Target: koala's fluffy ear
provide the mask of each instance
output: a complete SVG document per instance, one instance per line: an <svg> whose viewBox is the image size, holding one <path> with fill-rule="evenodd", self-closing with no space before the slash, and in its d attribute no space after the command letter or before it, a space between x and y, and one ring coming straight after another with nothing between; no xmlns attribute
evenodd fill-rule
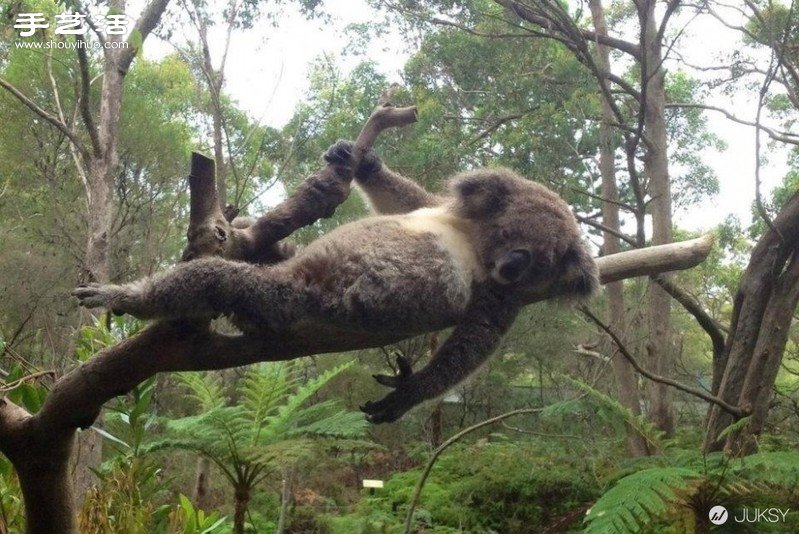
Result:
<svg viewBox="0 0 799 534"><path fill-rule="evenodd" d="M464 216L468 218L478 218L492 215L501 211L506 206L510 192L507 185L495 175L489 172L481 171L460 174L453 179L450 186L459 203L459 208Z"/></svg>

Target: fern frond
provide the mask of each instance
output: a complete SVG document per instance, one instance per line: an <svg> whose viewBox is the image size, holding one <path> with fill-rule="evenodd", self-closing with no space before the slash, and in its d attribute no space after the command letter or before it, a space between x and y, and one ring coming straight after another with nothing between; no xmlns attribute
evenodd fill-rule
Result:
<svg viewBox="0 0 799 534"><path fill-rule="evenodd" d="M567 376L561 375L563 379L579 390L585 393L585 397L556 403L542 410L542 416L547 417L569 415L591 409L606 423L612 425L618 434L623 435L627 433L628 428L641 435L650 445L659 446L663 433L643 416L637 416L615 399L585 383Z"/></svg>
<svg viewBox="0 0 799 534"><path fill-rule="evenodd" d="M722 429L717 438L718 441L724 439L733 433L737 433L743 430L750 424L751 420L751 416L747 416L740 419L734 422L723 429Z"/></svg>
<svg viewBox="0 0 799 534"><path fill-rule="evenodd" d="M180 382L189 389L190 395L198 404L201 411L205 411L220 407L225 404L225 399L222 388L221 378L219 374L207 372L180 372L175 374Z"/></svg>
<svg viewBox="0 0 799 534"><path fill-rule="evenodd" d="M640 531L642 527L663 514L675 503L680 503L695 490L690 483L704 478L698 470L681 467L659 467L639 471L621 479L609 490L603 494L590 510L585 520L586 524L585 533L592 534L631 533Z"/></svg>
<svg viewBox="0 0 799 534"><path fill-rule="evenodd" d="M325 372L313 379L302 385L292 394L287 398L284 404L279 407L276 416L271 418L270 425L275 432L280 433L287 432L292 426L291 422L296 421L296 416L303 404L334 378L353 365L354 361L350 361Z"/></svg>
<svg viewBox="0 0 799 534"><path fill-rule="evenodd" d="M241 403L248 411L253 422L257 424L262 424L266 417L275 411L285 398L290 388L294 385L294 381L290 378L286 365L282 363L271 363L251 366L246 373L244 379L239 383L238 391L241 397Z"/></svg>
<svg viewBox="0 0 799 534"><path fill-rule="evenodd" d="M762 452L745 457L733 462L729 468L731 473L748 481L756 483L766 484L773 487L792 488L799 486L799 452L793 451L777 451L773 452Z"/></svg>
<svg viewBox="0 0 799 534"><path fill-rule="evenodd" d="M298 426L285 434L291 436L307 435L350 438L361 436L364 434L368 426L366 419L362 413L342 410L324 418L313 420L307 424Z"/></svg>

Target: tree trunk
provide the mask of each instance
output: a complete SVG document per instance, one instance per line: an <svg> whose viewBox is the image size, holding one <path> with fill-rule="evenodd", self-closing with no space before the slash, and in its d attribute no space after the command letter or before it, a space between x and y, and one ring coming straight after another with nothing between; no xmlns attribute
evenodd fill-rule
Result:
<svg viewBox="0 0 799 534"><path fill-rule="evenodd" d="M603 198L602 207L602 219L605 226L618 232L620 228L618 201L619 197L615 169L615 150L613 138L615 118L607 99L601 98L602 120L599 126L599 164L602 181L601 192ZM616 352L612 360L612 366L618 390L618 401L635 415L641 415L637 378L630 363ZM615 331L621 333L625 331L625 322L623 282L614 282L605 286L608 301L609 323ZM627 439L628 452L635 458L650 454L646 441L636 430L629 429ZM601 0L588 0L595 30L600 35L607 35L607 28ZM603 232L602 255L616 254L621 250L619 237L610 232ZM607 47L597 43L596 63L603 74L610 72L609 52ZM608 353L613 350L608 342ZM598 82L606 83L603 79Z"/></svg>
<svg viewBox="0 0 799 534"><path fill-rule="evenodd" d="M206 511L210 511L209 502L209 482L211 462L206 457L200 456L197 460L195 482L192 494L192 498L195 508Z"/></svg>
<svg viewBox="0 0 799 534"><path fill-rule="evenodd" d="M109 239L114 208L114 180L118 164L118 136L125 72L121 71L118 63L119 57L112 48L105 58L97 137L98 141L88 165L89 220L87 244L83 269L79 282L84 283L89 282L106 283L110 280L109 257ZM88 430L78 434L76 450L78 454L73 468L76 500L80 506L88 490L95 484L96 478L93 473L99 467L102 460L102 439L99 433Z"/></svg>
<svg viewBox="0 0 799 534"><path fill-rule="evenodd" d="M668 139L665 117L665 73L662 67L662 44L658 36L655 14L656 1L647 0L644 7L640 8L641 24L643 28L641 86L644 97L644 132L650 144L646 149L644 168L649 181L650 205L653 231L651 244L656 245L671 243L673 239L671 193L668 165ZM649 334L646 346L649 357L649 367L652 372L662 376L670 376L673 368L673 351L671 345L671 319L670 315L671 297L659 286L653 282L649 283L648 311ZM664 384L654 383L649 385L650 417L653 423L668 436L674 435L674 423L671 390ZM663 277L670 278L665 272Z"/></svg>
<svg viewBox="0 0 799 534"><path fill-rule="evenodd" d="M279 534L283 534L285 531L291 499L291 473L285 472L283 478L281 488L281 505L276 533Z"/></svg>
<svg viewBox="0 0 799 534"><path fill-rule="evenodd" d="M211 105L212 109L213 135L214 139L214 155L216 162L217 189L221 209L225 209L227 201L227 189L223 143L223 132L221 104L218 98L212 95L213 101Z"/></svg>
<svg viewBox="0 0 799 534"><path fill-rule="evenodd" d="M788 332L799 297L799 194L795 194L785 205L773 222L773 228L769 228L754 247L750 261L735 298L729 334L723 355L714 365L713 393L726 401L741 407L751 418L746 428L730 433L726 440L718 440L719 433L735 421L730 415L712 406L708 410L707 429L702 449L707 452L724 448L734 454L747 454L756 451L758 437L765 423L773 388L785 348Z"/></svg>
<svg viewBox="0 0 799 534"><path fill-rule="evenodd" d="M244 532L245 518L251 496L249 487L237 487L235 490L234 521L233 530L234 534L243 534Z"/></svg>

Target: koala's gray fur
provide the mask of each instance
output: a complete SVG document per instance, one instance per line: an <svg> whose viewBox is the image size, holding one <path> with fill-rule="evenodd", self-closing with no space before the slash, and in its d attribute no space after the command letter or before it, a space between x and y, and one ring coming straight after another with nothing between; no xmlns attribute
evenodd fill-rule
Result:
<svg viewBox="0 0 799 534"><path fill-rule="evenodd" d="M411 336L458 324L427 367L415 373L401 360L399 376L377 376L377 381L395 388L388 396L363 408L373 422L393 421L420 402L443 393L474 371L494 350L528 295L556 284L575 299L589 296L597 287L597 273L570 209L557 195L540 185L523 179L507 169L486 169L460 174L450 180L450 196L435 196L386 168L371 152L355 172L355 179L376 210L391 213L367 218L337 228L285 262L268 267L214 258L191 261L164 273L129 284L82 287L73 292L85 307L103 307L142 318L205 318L227 314L244 332L283 331L302 320L373 332L387 332ZM348 160L352 144L339 141L325 155L329 162Z"/></svg>

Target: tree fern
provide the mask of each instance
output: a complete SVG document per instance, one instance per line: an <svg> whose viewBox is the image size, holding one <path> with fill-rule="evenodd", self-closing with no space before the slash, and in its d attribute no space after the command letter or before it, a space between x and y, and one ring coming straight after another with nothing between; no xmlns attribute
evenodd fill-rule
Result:
<svg viewBox="0 0 799 534"><path fill-rule="evenodd" d="M175 374L180 382L190 390L189 395L198 403L200 410L204 411L223 406L225 402L225 398L222 389L221 379L218 373L198 372L180 372Z"/></svg>
<svg viewBox="0 0 799 534"><path fill-rule="evenodd" d="M276 365L260 364L251 367L246 373L238 388L241 400L241 404L245 407L253 422L262 422L269 415L276 411L288 394L290 389L296 385L296 381L290 377L287 365Z"/></svg>
<svg viewBox="0 0 799 534"><path fill-rule="evenodd" d="M317 377L298 387L286 400L283 404L279 406L275 415L269 418L269 426L276 432L280 433L290 431L295 424L300 420L304 419L304 415L302 407L309 399L334 378L353 364L352 361L338 366L323 373Z"/></svg>
<svg viewBox="0 0 799 534"><path fill-rule="evenodd" d="M698 481L704 477L700 470L682 467L657 467L636 472L621 479L594 504L585 519L587 524L585 532L591 534L632 533L640 531L643 526L672 509L675 503L681 503L696 490Z"/></svg>

